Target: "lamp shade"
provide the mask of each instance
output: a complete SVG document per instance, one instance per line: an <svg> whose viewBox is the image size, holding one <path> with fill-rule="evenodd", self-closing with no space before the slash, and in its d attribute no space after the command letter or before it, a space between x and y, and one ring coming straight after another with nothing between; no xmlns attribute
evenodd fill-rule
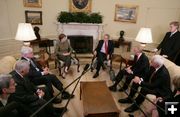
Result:
<svg viewBox="0 0 180 117"><path fill-rule="evenodd" d="M137 35L135 40L141 43L145 43L144 44L148 43L152 43L153 42L152 37L151 29L149 28L141 28L139 32L138 31L138 35Z"/></svg>
<svg viewBox="0 0 180 117"><path fill-rule="evenodd" d="M17 31L16 35L15 40L24 41L31 41L36 39L36 37L34 33L33 29L30 23L20 23L19 22Z"/></svg>

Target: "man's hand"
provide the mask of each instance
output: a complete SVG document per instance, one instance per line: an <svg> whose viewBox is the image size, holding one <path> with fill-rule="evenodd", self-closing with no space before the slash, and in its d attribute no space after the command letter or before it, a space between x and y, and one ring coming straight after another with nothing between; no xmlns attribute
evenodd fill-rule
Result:
<svg viewBox="0 0 180 117"><path fill-rule="evenodd" d="M158 50L157 48L153 49L152 51L156 53Z"/></svg>
<svg viewBox="0 0 180 117"><path fill-rule="evenodd" d="M158 99L157 97L155 103L160 102L164 101L163 100L163 98L162 97L158 97Z"/></svg>
<svg viewBox="0 0 180 117"><path fill-rule="evenodd" d="M45 75L49 74L49 69L50 68L46 67L43 69L44 76Z"/></svg>
<svg viewBox="0 0 180 117"><path fill-rule="evenodd" d="M133 82L138 83L141 81L139 77L137 76L135 76L133 80Z"/></svg>
<svg viewBox="0 0 180 117"><path fill-rule="evenodd" d="M70 54L70 52L67 52L62 54L65 56L71 55Z"/></svg>
<svg viewBox="0 0 180 117"><path fill-rule="evenodd" d="M97 51L94 51L93 55L94 54L95 57L97 55Z"/></svg>
<svg viewBox="0 0 180 117"><path fill-rule="evenodd" d="M127 67L125 70L130 74L133 74L133 70L132 72L131 67Z"/></svg>
<svg viewBox="0 0 180 117"><path fill-rule="evenodd" d="M110 57L110 56L108 53L107 58L108 61Z"/></svg>
<svg viewBox="0 0 180 117"><path fill-rule="evenodd" d="M166 55L161 55L165 58L168 58L168 56Z"/></svg>
<svg viewBox="0 0 180 117"><path fill-rule="evenodd" d="M38 94L39 98L42 98L43 97L45 93L40 89L37 90L37 96Z"/></svg>

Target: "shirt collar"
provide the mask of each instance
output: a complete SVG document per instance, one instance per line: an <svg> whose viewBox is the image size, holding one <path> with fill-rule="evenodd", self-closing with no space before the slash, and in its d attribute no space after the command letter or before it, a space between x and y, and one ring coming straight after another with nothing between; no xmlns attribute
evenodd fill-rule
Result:
<svg viewBox="0 0 180 117"><path fill-rule="evenodd" d="M19 72L15 70L17 74L21 76L23 79L23 77Z"/></svg>
<svg viewBox="0 0 180 117"><path fill-rule="evenodd" d="M173 32L171 32L171 35L175 34L178 30L177 30Z"/></svg>

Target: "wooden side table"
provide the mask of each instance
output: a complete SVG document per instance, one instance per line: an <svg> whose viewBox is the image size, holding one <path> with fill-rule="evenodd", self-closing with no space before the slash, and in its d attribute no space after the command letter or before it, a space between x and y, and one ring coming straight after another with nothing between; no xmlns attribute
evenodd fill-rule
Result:
<svg viewBox="0 0 180 117"><path fill-rule="evenodd" d="M134 62L132 56L131 58L132 52L127 52L125 53L121 53L120 56L121 57L120 64L120 71L122 68L122 64L125 63L126 68L128 65L132 65L133 63Z"/></svg>
<svg viewBox="0 0 180 117"><path fill-rule="evenodd" d="M49 67L49 60L48 62L49 58L49 55L44 51L46 50L40 50L40 52L38 53L34 53L35 57L37 60L37 61L41 66L42 67Z"/></svg>

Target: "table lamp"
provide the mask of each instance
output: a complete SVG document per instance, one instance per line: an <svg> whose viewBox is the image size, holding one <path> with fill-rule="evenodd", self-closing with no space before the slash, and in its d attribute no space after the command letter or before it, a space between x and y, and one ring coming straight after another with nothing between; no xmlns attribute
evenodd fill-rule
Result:
<svg viewBox="0 0 180 117"><path fill-rule="evenodd" d="M135 40L141 43L141 46L144 46L148 43L152 43L153 42L152 37L151 29L149 28L141 28L139 32L138 31L138 35L137 35Z"/></svg>
<svg viewBox="0 0 180 117"><path fill-rule="evenodd" d="M15 40L23 41L24 43L24 45L29 46L30 45L30 41L37 39L36 38L35 34L34 33L33 29L30 23L19 23L18 26L16 35Z"/></svg>

